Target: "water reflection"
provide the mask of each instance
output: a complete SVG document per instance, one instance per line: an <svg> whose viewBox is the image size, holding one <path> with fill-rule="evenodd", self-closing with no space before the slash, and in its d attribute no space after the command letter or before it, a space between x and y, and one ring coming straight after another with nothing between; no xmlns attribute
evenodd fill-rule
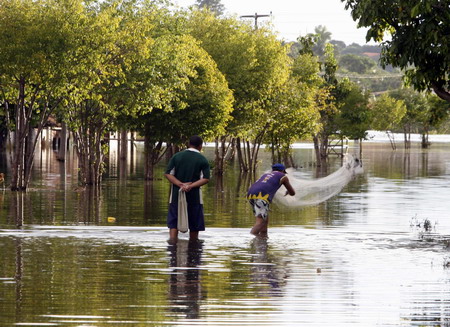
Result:
<svg viewBox="0 0 450 327"><path fill-rule="evenodd" d="M22 238L18 238L14 241L15 247L16 260L15 263L15 273L14 277L15 283L15 293L16 297L15 302L15 316L19 318L21 317L21 313L23 294L23 274L24 268L23 259Z"/></svg>
<svg viewBox="0 0 450 327"><path fill-rule="evenodd" d="M169 280L169 290L168 297L170 304L170 311L174 313L177 317L183 316L189 319L195 319L199 318L201 301L206 298L206 291L202 288L201 277L201 270L200 268L203 249L203 241L179 239L172 243L167 247L170 254L170 263L169 265L172 269Z"/></svg>
<svg viewBox="0 0 450 327"><path fill-rule="evenodd" d="M78 208L80 208L80 212L77 216L82 220L78 222L89 223L94 223L98 224L101 222L101 218L105 216L102 211L103 197L101 193L101 189L97 187L87 187L79 192L79 203Z"/></svg>
<svg viewBox="0 0 450 327"><path fill-rule="evenodd" d="M182 238L175 244L167 244L166 216L169 185L164 179L143 182L141 162L137 161L125 179L119 179L120 169L116 167L115 176L106 176L101 190L77 189L73 163L63 166L55 161L51 154L42 153L41 164L35 172L33 187L26 194L0 190L0 325L42 325L79 326L128 325L169 326L193 325L230 326L234 325L311 326L448 326L450 319L450 270L447 265L450 224L448 217L448 186L450 182L450 145L440 145L426 151L418 149L392 151L382 144L364 147L363 161L366 173L356 178L335 197L316 206L287 210L273 206L270 239L254 238L248 234L254 218L244 196L252 177L230 169L220 178L214 177L204 190L207 230L201 235L205 243L192 243ZM412 216L421 222L428 218L435 228L425 234L411 228ZM299 165L298 174L313 178L317 172L313 165ZM330 173L339 167L339 160L331 159L328 167ZM310 154L301 149L296 152L299 162ZM155 170L157 176L163 176L164 164ZM106 217L116 217L115 223L108 223ZM264 161L258 174L268 168Z"/></svg>
<svg viewBox="0 0 450 327"><path fill-rule="evenodd" d="M15 192L10 195L10 204L9 208L10 208L9 218L10 224L14 225L18 228L22 227L24 223L25 216L30 216L31 213L26 214L25 212L31 209L29 196L23 192Z"/></svg>
<svg viewBox="0 0 450 327"><path fill-rule="evenodd" d="M283 266L279 257L271 252L269 246L267 237L261 237L257 236L251 241L250 252L252 254L251 267L250 273L252 282L257 288L256 292L259 296L266 297L273 297L271 296L279 297L283 296L284 289L288 275L286 267Z"/></svg>

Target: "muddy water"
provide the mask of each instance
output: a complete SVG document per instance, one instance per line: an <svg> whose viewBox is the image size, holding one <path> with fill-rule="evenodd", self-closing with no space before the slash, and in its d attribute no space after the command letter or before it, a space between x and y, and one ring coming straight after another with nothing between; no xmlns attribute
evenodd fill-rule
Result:
<svg viewBox="0 0 450 327"><path fill-rule="evenodd" d="M354 180L337 196L318 206L291 210L273 207L268 239L254 238L248 232L253 220L250 210L242 196L249 181L231 169L222 180L214 179L205 189L205 208L208 230L201 234L201 241L192 243L183 235L177 244L168 244L164 225L168 184L162 180L144 184L141 178L141 158L137 157L133 168L122 179L114 169L110 170L100 195L87 194L74 186L75 167L69 165L63 169L46 153L36 168L35 184L26 195L14 196L8 191L0 193L0 326L184 326L189 325L242 326L448 326L450 322L450 255L447 245L450 233L448 190L450 179L450 146L435 143L430 150L391 151L388 144L366 143L363 156L365 173ZM312 178L318 173L312 165L312 150L307 146L295 150L300 175ZM328 173L339 167L339 160L332 160ZM68 173L61 179L60 171Z"/></svg>

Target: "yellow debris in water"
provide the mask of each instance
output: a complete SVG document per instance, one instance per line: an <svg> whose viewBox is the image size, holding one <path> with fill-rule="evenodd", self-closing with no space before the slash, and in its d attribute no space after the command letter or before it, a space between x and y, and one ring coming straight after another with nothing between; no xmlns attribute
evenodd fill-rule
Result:
<svg viewBox="0 0 450 327"><path fill-rule="evenodd" d="M114 217L107 217L107 221L110 223L112 223L116 222L116 218Z"/></svg>

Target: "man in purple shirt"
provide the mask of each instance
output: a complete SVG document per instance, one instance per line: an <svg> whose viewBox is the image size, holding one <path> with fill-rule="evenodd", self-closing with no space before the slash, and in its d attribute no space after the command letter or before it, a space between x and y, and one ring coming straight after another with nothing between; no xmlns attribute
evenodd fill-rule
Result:
<svg viewBox="0 0 450 327"><path fill-rule="evenodd" d="M277 163L279 164L273 164L271 172L263 174L249 189L247 194L247 198L253 210L256 220L255 224L251 230L252 235L267 236L269 206L277 190L283 185L286 187L286 195L295 195L295 191L290 183L288 178L286 175L285 165Z"/></svg>

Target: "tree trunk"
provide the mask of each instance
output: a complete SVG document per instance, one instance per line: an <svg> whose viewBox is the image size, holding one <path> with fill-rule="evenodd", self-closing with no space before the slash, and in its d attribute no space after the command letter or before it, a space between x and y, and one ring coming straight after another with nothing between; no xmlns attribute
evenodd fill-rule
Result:
<svg viewBox="0 0 450 327"><path fill-rule="evenodd" d="M392 150L396 150L396 146L395 139L393 133L391 133L388 131L386 131L386 133L388 136L392 149Z"/></svg>
<svg viewBox="0 0 450 327"><path fill-rule="evenodd" d="M154 168L157 163L165 156L169 148L168 144L164 149L162 141L154 142L146 135L144 138L144 157L145 155L144 164L144 170L145 180L154 180Z"/></svg>
<svg viewBox="0 0 450 327"><path fill-rule="evenodd" d="M240 171L248 171L248 167L246 162L245 159L244 153L245 151L245 143L242 143L241 138L238 137L236 140L236 148L238 156L239 165L240 167ZM242 144L244 145L244 149L242 149Z"/></svg>
<svg viewBox="0 0 450 327"><path fill-rule="evenodd" d="M145 162L144 166L144 170L145 180L152 180L154 179L154 175L153 154L153 147L154 145L147 136L145 136L144 141L144 154L145 158L144 162Z"/></svg>
<svg viewBox="0 0 450 327"><path fill-rule="evenodd" d="M80 123L78 129L73 131L74 144L76 148L76 152L79 160L78 161L80 177L80 183L85 186L88 185L94 185L96 188L101 182L102 172L104 161L104 156L102 147L102 143L105 133L106 125L100 122L102 115L101 108L96 104L88 100L83 103L73 108L72 116Z"/></svg>
<svg viewBox="0 0 450 327"><path fill-rule="evenodd" d="M66 160L67 146L67 139L68 141L67 132L67 126L63 121L60 136L60 145L58 150L57 159L59 161L64 161Z"/></svg>
<svg viewBox="0 0 450 327"><path fill-rule="evenodd" d="M135 169L134 165L135 161L135 132L130 132L130 158L129 162L130 170L131 174Z"/></svg>
<svg viewBox="0 0 450 327"><path fill-rule="evenodd" d="M25 191L29 185L31 178L31 174L37 142L41 135L43 127L52 111L59 106L61 99L53 99L52 103L45 101L44 105L39 108L39 112L35 112L36 99L42 94L39 85L30 85L28 90L25 93L26 81L24 77L20 77L17 81L18 89L18 93L14 109L14 117L10 117L9 107L6 104L6 118L8 126L15 125L15 130L8 131L10 141L12 142L10 157L11 171L11 191ZM31 123L37 121L37 130L33 129ZM49 97L42 100L48 100L52 96L44 95Z"/></svg>
<svg viewBox="0 0 450 327"><path fill-rule="evenodd" d="M426 149L430 147L429 136L428 131L424 131L422 134L422 138L420 139L422 139L421 146L423 149Z"/></svg>
<svg viewBox="0 0 450 327"><path fill-rule="evenodd" d="M318 134L313 136L314 146L316 158L316 165L319 167L325 164L326 161L328 156L328 136L322 136Z"/></svg>
<svg viewBox="0 0 450 327"><path fill-rule="evenodd" d="M223 175L223 174L225 170L225 158L231 145L230 141L227 147L226 142L227 137L226 136L222 136L215 139L215 165L214 170L216 175Z"/></svg>
<svg viewBox="0 0 450 327"><path fill-rule="evenodd" d="M127 161L128 153L128 134L127 130L121 130L120 133L120 140L119 144L120 150L120 159L122 162L126 162Z"/></svg>

